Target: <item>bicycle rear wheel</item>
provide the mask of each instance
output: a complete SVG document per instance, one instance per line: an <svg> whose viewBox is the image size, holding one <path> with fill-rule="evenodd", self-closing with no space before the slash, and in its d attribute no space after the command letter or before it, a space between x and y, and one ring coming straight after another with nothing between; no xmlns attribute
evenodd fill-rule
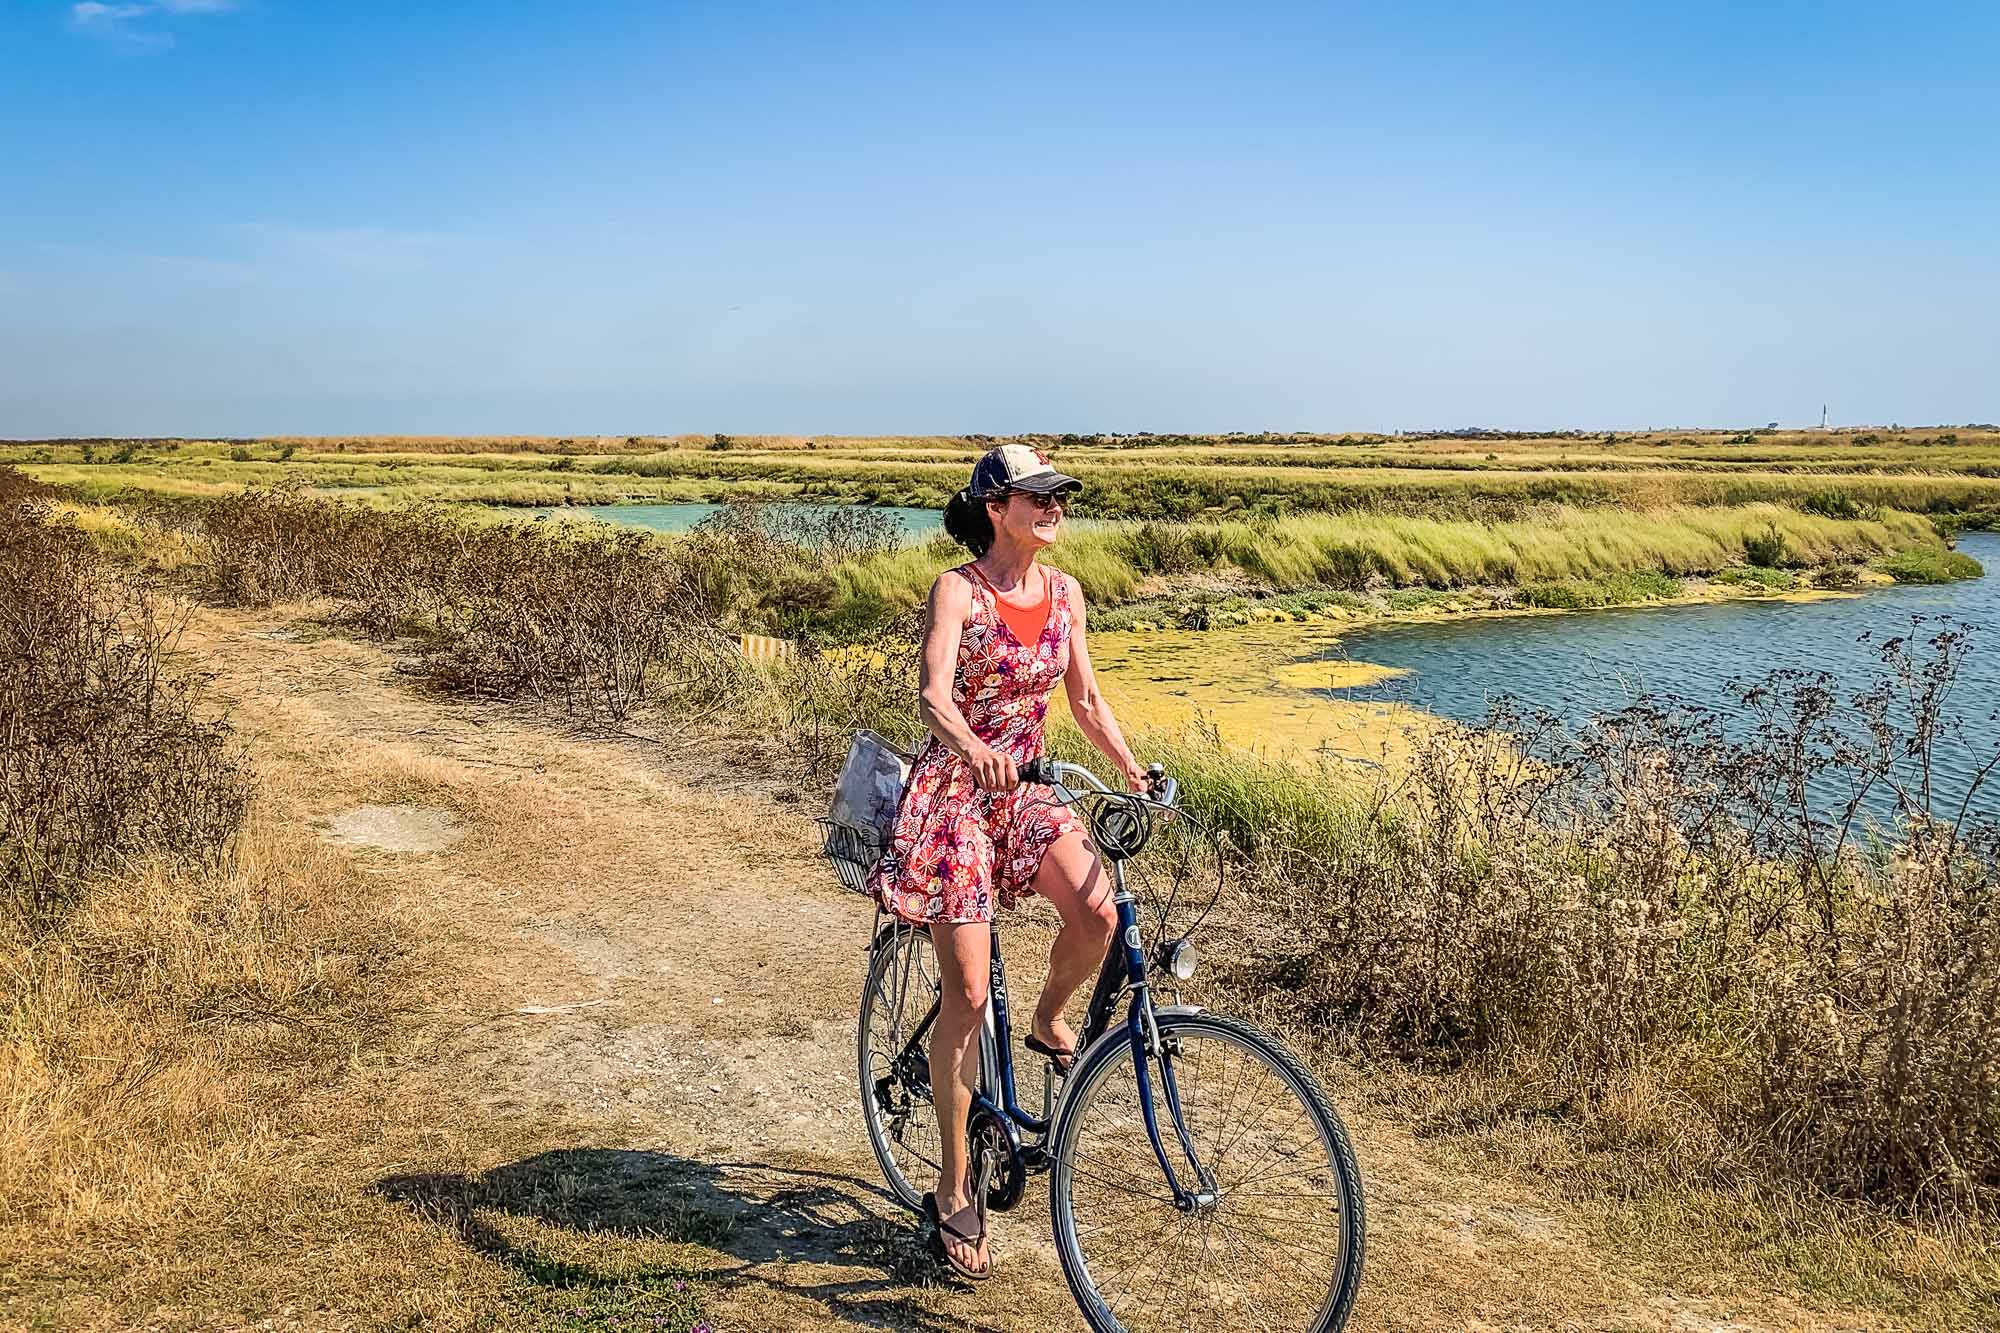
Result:
<svg viewBox="0 0 2000 1333"><path fill-rule="evenodd" d="M930 1086L928 1048L940 992L938 966L927 928L898 925L877 941L861 999L857 1036L860 1099L870 1144L892 1193L914 1212L940 1171L941 1145Z"/></svg>
<svg viewBox="0 0 2000 1333"><path fill-rule="evenodd" d="M1051 1202L1056 1243L1065 1276L1089 1323L1101 1333L1165 1330L1339 1330L1351 1311L1362 1273L1365 1226L1359 1172L1345 1128L1314 1076L1278 1041L1246 1023L1206 1014L1160 1014L1161 1057L1147 1061L1153 1104L1168 1159L1185 1187L1201 1188L1177 1138L1164 1075L1170 1069L1186 1131L1213 1184L1211 1201L1178 1210L1146 1133L1130 1044L1122 1039L1098 1043L1074 1076L1053 1136Z"/></svg>

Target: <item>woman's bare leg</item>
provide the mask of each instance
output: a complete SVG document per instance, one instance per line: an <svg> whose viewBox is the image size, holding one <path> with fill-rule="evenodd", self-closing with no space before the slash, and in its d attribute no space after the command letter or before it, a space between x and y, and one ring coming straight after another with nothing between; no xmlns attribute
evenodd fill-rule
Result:
<svg viewBox="0 0 2000 1333"><path fill-rule="evenodd" d="M1047 850L1033 884L1035 891L1053 904L1064 923L1052 947L1047 980L1034 1014L1032 1031L1040 1040L1060 1048L1073 1049L1076 1037L1063 1012L1080 986L1100 968L1116 924L1110 877L1105 873L1093 847L1080 830L1064 836Z"/></svg>
<svg viewBox="0 0 2000 1333"><path fill-rule="evenodd" d="M939 1014L932 1032L929 1059L932 1090L941 1136L941 1175L935 1191L940 1215L948 1218L970 1204L967 1121L979 1074L978 1049L991 972L991 927L986 923L933 923L929 929L940 969L941 994ZM989 1262L986 1245L967 1245L944 1235L944 1242L969 1269L982 1270Z"/></svg>

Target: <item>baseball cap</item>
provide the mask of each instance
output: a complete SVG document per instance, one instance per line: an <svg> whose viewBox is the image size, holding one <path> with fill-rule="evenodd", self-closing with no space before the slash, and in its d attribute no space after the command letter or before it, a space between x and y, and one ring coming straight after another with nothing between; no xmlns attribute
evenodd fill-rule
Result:
<svg viewBox="0 0 2000 1333"><path fill-rule="evenodd" d="M1013 490L1044 494L1082 489L1082 483L1077 479L1055 470L1048 457L1036 449L1019 443L998 446L984 454L975 465L968 491L974 498L983 498Z"/></svg>

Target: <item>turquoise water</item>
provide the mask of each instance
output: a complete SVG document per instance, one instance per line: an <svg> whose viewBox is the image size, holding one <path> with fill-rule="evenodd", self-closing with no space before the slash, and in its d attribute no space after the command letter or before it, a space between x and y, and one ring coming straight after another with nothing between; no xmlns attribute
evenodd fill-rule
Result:
<svg viewBox="0 0 2000 1333"><path fill-rule="evenodd" d="M726 505L714 503L577 506L522 511L535 517L588 518L615 524L665 532L685 532ZM940 511L924 509L883 506L873 506L871 512L892 516L905 540L921 540L942 531Z"/></svg>
<svg viewBox="0 0 2000 1333"><path fill-rule="evenodd" d="M1858 597L1809 602L1747 601L1389 626L1345 635L1335 652L1355 660L1406 669L1409 675L1376 686L1323 692L1338 697L1393 698L1464 722L1483 720L1492 702L1507 695L1560 713L1573 723L1620 707L1645 694L1664 694L1718 708L1739 734L1750 725L1748 715L1729 695L1733 682L1759 680L1779 667L1829 671L1845 693L1878 679L1879 652L1870 642L1912 632L1912 618L1948 615L1981 629L1953 690L1946 710L1962 727L1964 737L1940 742L1937 766L1941 788L1954 808L1978 768L2000 743L2000 534L1968 533L1958 546L1993 572L1984 578L1944 585L1871 588ZM2000 785L1988 785L1973 802L1980 813L2000 815Z"/></svg>

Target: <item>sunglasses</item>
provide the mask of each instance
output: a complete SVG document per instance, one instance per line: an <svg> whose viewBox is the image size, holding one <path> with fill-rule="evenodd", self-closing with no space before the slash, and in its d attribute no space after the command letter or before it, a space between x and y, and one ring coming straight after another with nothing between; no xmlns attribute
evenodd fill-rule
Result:
<svg viewBox="0 0 2000 1333"><path fill-rule="evenodd" d="M1028 499L1039 511L1046 512L1059 508L1068 509L1070 501L1059 493L1038 493L1023 491L1011 491L1010 495Z"/></svg>

